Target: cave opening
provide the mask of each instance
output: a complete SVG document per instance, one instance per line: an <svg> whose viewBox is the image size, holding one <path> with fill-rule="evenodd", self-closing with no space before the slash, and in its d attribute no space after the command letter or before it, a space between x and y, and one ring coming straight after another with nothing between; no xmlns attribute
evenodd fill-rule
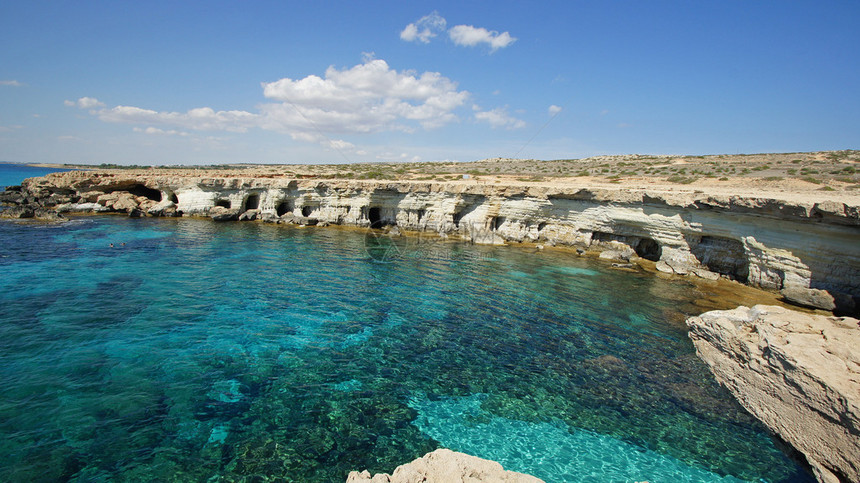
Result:
<svg viewBox="0 0 860 483"><path fill-rule="evenodd" d="M276 212L277 216L282 216L293 211L293 206L291 200L281 200L276 207Z"/></svg>
<svg viewBox="0 0 860 483"><path fill-rule="evenodd" d="M499 216L497 217L493 217L492 220L492 227L494 231L499 229L501 225L505 222L506 218L504 217Z"/></svg>
<svg viewBox="0 0 860 483"><path fill-rule="evenodd" d="M302 216L307 217L309 217L313 212L313 207L311 206L306 205L302 207Z"/></svg>
<svg viewBox="0 0 860 483"><path fill-rule="evenodd" d="M716 236L702 236L698 243L691 247L691 251L698 261L710 271L726 275L733 279L746 283L749 276L749 262L743 242L739 240Z"/></svg>
<svg viewBox="0 0 860 483"><path fill-rule="evenodd" d="M453 222L455 226L455 227L459 228L460 222L461 221L464 214L461 212L455 212L453 215Z"/></svg>
<svg viewBox="0 0 860 483"><path fill-rule="evenodd" d="M636 254L642 258L656 262L660 260L662 253L662 248L658 242L651 238L643 237L639 241L634 249L635 249Z"/></svg>
<svg viewBox="0 0 860 483"><path fill-rule="evenodd" d="M214 204L217 206L229 209L231 208L231 203L229 200L225 199L217 199Z"/></svg>
<svg viewBox="0 0 860 483"><path fill-rule="evenodd" d="M172 203L178 204L179 202L178 197L176 193L171 193L169 196L169 201L174 202Z"/></svg>
<svg viewBox="0 0 860 483"><path fill-rule="evenodd" d="M257 209L259 206L260 197L259 194L249 194L245 201L245 209L248 210Z"/></svg>
<svg viewBox="0 0 860 483"><path fill-rule="evenodd" d="M381 214L381 208L377 207L371 207L368 212L368 220L369 218L371 228L378 228L383 226L383 222Z"/></svg>
<svg viewBox="0 0 860 483"><path fill-rule="evenodd" d="M161 191L147 187L141 184L136 184L129 189L128 192L135 196L142 196L154 201L162 202L162 195Z"/></svg>

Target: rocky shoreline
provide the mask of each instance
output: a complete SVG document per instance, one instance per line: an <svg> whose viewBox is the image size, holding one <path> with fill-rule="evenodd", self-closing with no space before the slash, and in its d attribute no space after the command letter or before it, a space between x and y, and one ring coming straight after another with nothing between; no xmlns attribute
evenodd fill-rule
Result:
<svg viewBox="0 0 860 483"><path fill-rule="evenodd" d="M804 314L779 307L758 305L752 308L742 307L733 310L708 312L686 320L698 357L707 363L717 380L730 391L741 404L775 434L805 456L818 480L827 483L846 483L860 481L860 348L860 320L847 317L832 317Z"/></svg>
<svg viewBox="0 0 860 483"><path fill-rule="evenodd" d="M769 290L779 290L791 303L845 314L857 314L860 300L860 206L826 199L818 202L706 194L699 192L669 192L644 189L532 184L486 184L475 182L321 180L283 177L270 174L243 177L241 172L201 176L192 169L162 174L155 170L95 170L63 172L26 180L20 187L11 187L0 194L0 201L7 205L2 217L56 219L66 213L122 213L131 216L205 216L217 221L260 221L274 223L393 227L398 231L431 232L444 237L458 237L476 243L498 244L527 242L577 248L623 264L638 258L655 261L657 270L672 274L713 279L722 277Z"/></svg>
<svg viewBox="0 0 860 483"><path fill-rule="evenodd" d="M60 220L68 213L119 213L132 217L155 216L199 216L215 220L386 228L390 234L412 231L488 244L524 243L568 247L623 265L645 259L657 270L669 274L713 280L723 278L770 290L779 290L785 301L842 315L858 314L860 297L860 205L833 201L793 201L771 197L732 196L694 192L665 192L632 187L615 189L591 186L407 181L314 180L272 176L198 176L193 170L165 175L148 169L131 172L106 170L59 173L29 180L0 194L0 201L7 206L0 217ZM687 320L698 354L744 406L784 440L806 456L820 481L858 481L858 404L860 330L855 319L814 317L781 308L761 306L709 313ZM376 475L371 481L396 481L393 475ZM356 473L353 479L372 477Z"/></svg>

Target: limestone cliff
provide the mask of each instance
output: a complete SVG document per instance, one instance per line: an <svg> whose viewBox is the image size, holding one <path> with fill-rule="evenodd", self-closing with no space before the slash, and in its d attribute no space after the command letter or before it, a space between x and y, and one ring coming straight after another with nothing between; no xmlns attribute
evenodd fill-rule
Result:
<svg viewBox="0 0 860 483"><path fill-rule="evenodd" d="M474 182L311 180L274 176L242 177L238 173L219 177L195 175L192 169L179 174L160 174L156 169L129 173L117 171L67 172L27 180L18 191L5 193L5 202L19 205L7 212L7 216L39 216L39 210L125 212L134 216L153 215L164 216L187 215L210 216L217 220L260 219L265 221L334 224L362 226L397 225L401 230L426 231L464 238L477 243L531 242L582 247L588 250L612 249L618 258L640 257L662 262L657 268L677 274L695 273L708 278L716 274L768 289L788 289L786 297L805 303L849 313L854 311L860 296L860 207L834 201L801 202L779 199L650 191L646 189L602 188L527 184L485 184Z"/></svg>
<svg viewBox="0 0 860 483"><path fill-rule="evenodd" d="M502 464L446 449L438 449L409 463L397 467L391 475L385 474L377 474L372 476L366 471L354 471L349 474L347 483L373 482L377 483L442 483L477 482L539 483L543 481L535 477L521 473L503 470Z"/></svg>
<svg viewBox="0 0 860 483"><path fill-rule="evenodd" d="M775 306L756 306L751 309L743 307L727 311L713 311L686 320L697 353L709 366L717 380L731 391L742 405L781 438L806 456L820 482L860 482L860 323L857 319L810 315Z"/></svg>

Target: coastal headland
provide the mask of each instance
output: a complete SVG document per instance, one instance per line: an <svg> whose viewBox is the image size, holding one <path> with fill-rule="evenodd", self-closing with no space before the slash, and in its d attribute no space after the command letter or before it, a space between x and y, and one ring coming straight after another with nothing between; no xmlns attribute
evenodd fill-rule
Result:
<svg viewBox="0 0 860 483"><path fill-rule="evenodd" d="M476 243L502 244L527 242L555 246L568 246L622 263L635 259L652 260L659 271L708 279L727 278L755 287L780 291L787 300L807 307L852 314L860 304L860 178L854 173L860 154L855 151L726 157L604 157L577 162L497 160L453 164L309 166L254 166L223 168L96 169L53 174L26 180L21 187L3 193L7 217L46 217L75 212L115 212L138 216L208 216L216 220L258 220L277 223L348 225L362 227L396 227L395 233L412 231L457 237ZM532 171L565 164L582 176L567 176L567 172L538 176ZM776 171L784 176L762 176Z"/></svg>
<svg viewBox="0 0 860 483"><path fill-rule="evenodd" d="M473 163L427 163L398 165L177 167L137 168L101 167L29 179L1 194L7 218L61 219L68 213L120 213L129 216L198 216L220 221L250 221L304 225L339 225L372 228L389 237L426 234L484 244L525 244L566 247L607 260L620 269L642 266L670 275L709 280L727 279L780 294L783 301L830 316L857 315L860 301L860 151L741 156L619 156L560 161L486 160ZM850 462L856 453L856 404L841 396L837 389L857 384L857 345L831 342L845 332L856 338L857 319L799 319L800 312L758 309L746 315L716 314L689 321L698 352L724 386L775 433L806 456L821 481L850 481L857 471ZM815 353L832 355L833 361L791 353L797 332L833 323L838 330L825 327ZM768 400L766 387L778 387L798 373L800 391L785 388L785 397ZM786 334L768 338L766 347L746 336L764 331L769 326ZM800 419L790 409L809 405L810 419ZM769 359L783 353L788 355L760 370ZM735 330L744 343L730 341ZM827 459L850 463L830 466ZM837 425L839 431L826 430L827 424ZM721 326L725 333L707 328Z"/></svg>

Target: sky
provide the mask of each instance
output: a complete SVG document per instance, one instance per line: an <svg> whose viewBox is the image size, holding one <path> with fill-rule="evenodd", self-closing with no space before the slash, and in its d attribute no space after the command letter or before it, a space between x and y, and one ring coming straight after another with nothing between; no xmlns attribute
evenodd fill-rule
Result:
<svg viewBox="0 0 860 483"><path fill-rule="evenodd" d="M722 154L860 149L860 1L844 1L639 1L362 1L73 1L5 0L0 3L0 161L31 163L147 164L306 163L469 161L487 158L569 159L608 154Z"/></svg>

